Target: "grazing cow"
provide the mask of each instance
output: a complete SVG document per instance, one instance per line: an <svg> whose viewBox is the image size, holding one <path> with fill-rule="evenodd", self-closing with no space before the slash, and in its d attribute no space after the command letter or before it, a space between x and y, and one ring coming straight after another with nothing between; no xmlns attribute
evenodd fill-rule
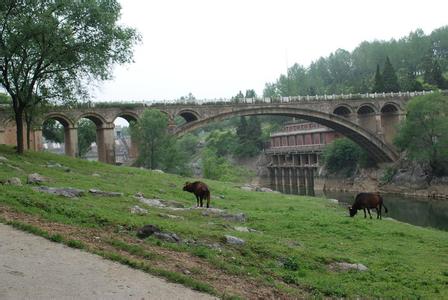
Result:
<svg viewBox="0 0 448 300"><path fill-rule="evenodd" d="M209 208L210 200L210 192L207 185L204 183L200 181L196 181L192 183L186 182L184 188L183 186L183 191L187 191L192 193L196 196L197 202L197 206L203 207L203 199L206 199L207 201L206 207Z"/></svg>
<svg viewBox="0 0 448 300"><path fill-rule="evenodd" d="M375 208L377 213L377 219L381 219L381 210L383 206L386 213L389 212L383 202L383 198L379 194L375 193L359 193L356 197L353 205L349 207L350 218L356 215L358 210L363 209L365 218L366 218L366 208L368 212L371 219L372 217L369 209Z"/></svg>

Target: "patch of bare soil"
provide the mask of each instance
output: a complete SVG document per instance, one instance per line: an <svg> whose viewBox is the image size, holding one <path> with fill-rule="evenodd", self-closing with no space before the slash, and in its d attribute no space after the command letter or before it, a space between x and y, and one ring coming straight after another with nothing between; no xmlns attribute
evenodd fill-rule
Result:
<svg viewBox="0 0 448 300"><path fill-rule="evenodd" d="M138 262L144 264L153 268L186 274L196 280L208 283L221 295L236 295L248 299L294 299L309 298L305 291L296 288L293 296L266 284L255 279L240 277L227 273L206 261L185 252L180 252L148 244L125 233L117 233L113 228L107 227L100 229L78 227L70 225L57 223L48 221L36 216L17 212L8 207L0 206L0 216L8 221L18 221L32 225L46 231L51 235L58 234L67 239L74 239L82 241L87 247L87 251L91 252L100 251L105 251L114 252ZM131 245L138 245L143 248L148 252L156 255L156 258L148 260L115 247L108 243L111 239L120 240Z"/></svg>

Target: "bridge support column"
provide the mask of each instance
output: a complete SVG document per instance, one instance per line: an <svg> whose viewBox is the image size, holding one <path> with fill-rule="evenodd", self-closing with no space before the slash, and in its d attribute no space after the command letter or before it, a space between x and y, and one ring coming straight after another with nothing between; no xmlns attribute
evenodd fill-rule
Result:
<svg viewBox="0 0 448 300"><path fill-rule="evenodd" d="M31 131L30 144L30 148L35 151L40 151L43 149L42 142L42 129L40 128L36 128Z"/></svg>
<svg viewBox="0 0 448 300"><path fill-rule="evenodd" d="M302 167L298 169L299 176L299 194L302 195L306 195L305 172L304 173L305 168Z"/></svg>
<svg viewBox="0 0 448 300"><path fill-rule="evenodd" d="M306 168L306 175L307 191L307 195L313 196L315 195L314 190L314 168L312 167L308 167L310 168Z"/></svg>
<svg viewBox="0 0 448 300"><path fill-rule="evenodd" d="M104 124L103 127L97 128L97 138L98 160L102 162L110 164L115 164L115 151L114 128L114 124L113 123L109 124Z"/></svg>
<svg viewBox="0 0 448 300"><path fill-rule="evenodd" d="M376 114L375 117L376 128L376 132L379 138L384 141L384 134L382 125L382 121L381 114Z"/></svg>
<svg viewBox="0 0 448 300"><path fill-rule="evenodd" d="M277 167L275 167L274 170L274 190L279 191L279 171Z"/></svg>
<svg viewBox="0 0 448 300"><path fill-rule="evenodd" d="M64 126L64 140L65 154L68 156L73 157L77 157L78 155L78 129L75 127L70 127L66 126L65 128Z"/></svg>
<svg viewBox="0 0 448 300"><path fill-rule="evenodd" d="M298 167L293 167L292 169L291 167L292 174L291 179L292 177L292 189L291 193L293 194L297 194L299 193L298 188L297 168Z"/></svg>
<svg viewBox="0 0 448 300"><path fill-rule="evenodd" d="M281 192L283 192L283 194L286 190L286 186L285 173L285 168L282 167L281 170Z"/></svg>

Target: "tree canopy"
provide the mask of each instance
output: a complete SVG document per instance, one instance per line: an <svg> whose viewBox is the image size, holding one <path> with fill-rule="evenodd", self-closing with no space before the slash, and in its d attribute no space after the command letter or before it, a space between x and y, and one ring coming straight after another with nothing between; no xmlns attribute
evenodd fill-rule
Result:
<svg viewBox="0 0 448 300"><path fill-rule="evenodd" d="M400 149L406 152L409 157L423 166L430 175L442 176L448 174L448 97L437 93L427 95L413 98L407 103L407 114L406 118L402 123L399 131L394 141Z"/></svg>
<svg viewBox="0 0 448 300"><path fill-rule="evenodd" d="M0 84L11 97L17 128L17 151L23 153L23 115L26 110L33 107L43 100L74 102L87 94L86 84L96 80L102 80L110 78L112 64L132 62L132 47L139 40L139 36L134 29L117 24L121 8L117 0L85 0L81 1L63 0L1 0L0 8Z"/></svg>
<svg viewBox="0 0 448 300"><path fill-rule="evenodd" d="M266 83L263 95L269 97L323 94L360 93L365 93L378 90L377 83L374 79L377 66L386 66L383 70L383 82L388 91L415 89L417 90L426 89L448 88L444 75L448 70L448 25L435 30L430 34L426 35L423 30L419 29L398 40L363 42L351 52L342 49L338 49L326 57L319 58L311 63L308 67L296 64L289 67L286 74L280 74L275 82ZM415 80L426 81L429 85L423 86ZM430 66L424 61L430 53ZM426 73L429 76L421 76Z"/></svg>

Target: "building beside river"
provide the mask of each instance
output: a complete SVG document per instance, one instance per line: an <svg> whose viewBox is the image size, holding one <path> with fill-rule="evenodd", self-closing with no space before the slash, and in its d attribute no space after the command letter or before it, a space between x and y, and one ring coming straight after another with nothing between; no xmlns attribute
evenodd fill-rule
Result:
<svg viewBox="0 0 448 300"><path fill-rule="evenodd" d="M299 121L295 121L286 124L280 131L271 134L270 138L269 145L265 152L268 158L268 168L271 187L276 190L287 193L314 195L314 182L319 170L322 165L322 152L325 146L330 143L335 139L341 137L342 135L329 128L316 123Z"/></svg>

